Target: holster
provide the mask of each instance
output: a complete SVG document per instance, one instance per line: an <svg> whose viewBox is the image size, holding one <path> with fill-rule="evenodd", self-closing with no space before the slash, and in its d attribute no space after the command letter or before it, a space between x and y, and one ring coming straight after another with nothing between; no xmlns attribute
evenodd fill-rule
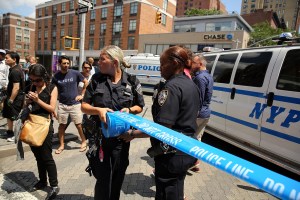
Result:
<svg viewBox="0 0 300 200"><path fill-rule="evenodd" d="M160 142L159 144L158 142L158 144L151 147L147 150L147 154L152 158L156 156L167 154L174 153L178 152L177 151L177 150L171 146L165 143Z"/></svg>

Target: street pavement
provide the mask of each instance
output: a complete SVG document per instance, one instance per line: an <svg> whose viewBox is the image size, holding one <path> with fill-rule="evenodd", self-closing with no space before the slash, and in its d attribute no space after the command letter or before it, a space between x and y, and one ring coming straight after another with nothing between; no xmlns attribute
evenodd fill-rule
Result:
<svg viewBox="0 0 300 200"><path fill-rule="evenodd" d="M205 163L201 162L200 167L200 173L189 172L186 178L185 185L185 194L189 200L195 200L226 199L231 200L250 199L257 200L255 199L267 200L278 199L259 189ZM70 141L66 143L65 150L59 155L53 154L57 166L59 185L61 189L59 194L56 199L69 200L93 199L94 191L95 179L89 176L85 169L88 164L85 153L79 152L80 144L75 126L71 124L67 131ZM1 152L5 152L5 148L13 149L13 145L0 138L0 199L7 200L18 200L45 199L50 188L49 187L42 191L28 192L31 187L37 182L38 173L35 158L30 150L25 152L25 160L20 161L16 161L16 155L12 154L13 150L1 154ZM150 177L154 164L153 160L147 156L146 152L150 145L149 139L135 139L131 142L130 155L130 162L121 191L121 200L131 200L154 199L155 195L155 183L154 179ZM152 121L151 112L151 97L145 95L146 105L149 109L144 117ZM56 137L56 143L53 147L54 151L58 146ZM54 125L56 132L58 125L56 121ZM0 127L0 131L4 131L4 127ZM0 125L4 122L0 119Z"/></svg>

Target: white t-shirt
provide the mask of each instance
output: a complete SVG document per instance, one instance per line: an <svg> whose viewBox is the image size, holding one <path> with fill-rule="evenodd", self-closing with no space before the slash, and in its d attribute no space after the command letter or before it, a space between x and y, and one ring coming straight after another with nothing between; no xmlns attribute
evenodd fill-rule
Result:
<svg viewBox="0 0 300 200"><path fill-rule="evenodd" d="M1 60L3 61L0 61L0 88L5 87L7 87L8 83L9 67L9 66L5 64L5 60Z"/></svg>

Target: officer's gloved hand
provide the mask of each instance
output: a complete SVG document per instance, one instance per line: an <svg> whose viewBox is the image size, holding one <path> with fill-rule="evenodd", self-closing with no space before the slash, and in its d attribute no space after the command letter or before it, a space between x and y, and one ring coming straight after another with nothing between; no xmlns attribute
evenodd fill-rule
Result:
<svg viewBox="0 0 300 200"><path fill-rule="evenodd" d="M125 141L125 142L129 142L135 138L133 134L131 133L135 130L132 129L129 129L129 130L119 136L118 139L121 139Z"/></svg>

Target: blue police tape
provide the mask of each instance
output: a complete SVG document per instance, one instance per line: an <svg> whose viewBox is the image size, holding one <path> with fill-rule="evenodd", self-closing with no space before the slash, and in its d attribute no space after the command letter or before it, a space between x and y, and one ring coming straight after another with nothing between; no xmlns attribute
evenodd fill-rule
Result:
<svg viewBox="0 0 300 200"><path fill-rule="evenodd" d="M189 137L165 127L138 116L121 112L107 113L107 115L110 120L122 120L135 128L140 130L149 135L176 148L177 149L203 161L220 169L259 188L282 199L287 199L300 200L300 186L299 182L283 176L267 169L237 157ZM108 127L108 130L113 129L118 129L118 127ZM124 131L124 124L120 128Z"/></svg>

